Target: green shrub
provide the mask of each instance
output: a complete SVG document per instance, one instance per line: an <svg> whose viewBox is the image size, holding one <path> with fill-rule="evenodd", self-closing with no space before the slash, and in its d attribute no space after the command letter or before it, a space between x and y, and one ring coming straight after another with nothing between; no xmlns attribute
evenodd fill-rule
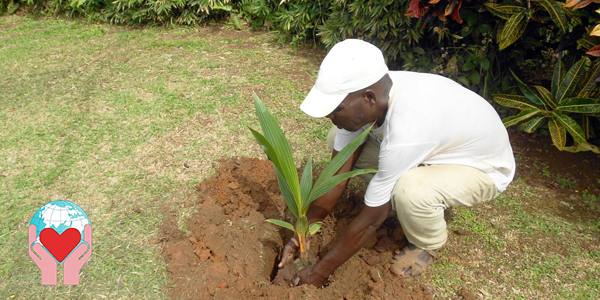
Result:
<svg viewBox="0 0 600 300"><path fill-rule="evenodd" d="M12 13L20 7L24 7L39 13L58 15L65 15L71 17L83 17L118 24L136 25L141 24L170 24L193 25L209 20L224 18L236 9L237 2L229 0L68 0L0 0L0 13Z"/></svg>
<svg viewBox="0 0 600 300"><path fill-rule="evenodd" d="M572 152L585 151L592 151L600 154L600 149L593 145L589 144L588 140L595 134L589 120L600 116L600 90L596 81L600 76L600 58L593 63L588 57L583 57L567 70L560 59L555 66L550 89L539 85L529 86L522 82L517 76L513 74L522 95L512 95L500 94L494 95L494 100L504 106L520 110L518 114L506 118L502 121L507 127L520 124L524 131L531 133L546 124L553 144L558 149ZM571 138L572 143L567 141L567 132Z"/></svg>
<svg viewBox="0 0 600 300"><path fill-rule="evenodd" d="M254 27L265 27L282 33L294 44L308 40L328 48L340 41L352 37L364 39L380 47L386 56L388 62L396 62L408 55L413 62L417 58L428 58L423 48L415 49L423 34L424 29L421 21L406 16L407 1L388 0L384 1L367 1L363 0L345 1L318 0L314 1L243 0L241 7L242 13ZM430 60L425 66L432 65Z"/></svg>

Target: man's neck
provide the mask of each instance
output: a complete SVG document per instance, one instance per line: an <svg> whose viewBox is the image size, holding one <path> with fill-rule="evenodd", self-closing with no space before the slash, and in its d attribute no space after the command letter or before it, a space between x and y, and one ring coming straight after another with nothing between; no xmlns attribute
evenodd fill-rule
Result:
<svg viewBox="0 0 600 300"><path fill-rule="evenodd" d="M380 103L380 107L379 109L380 113L378 117L376 122L376 126L378 127L382 126L385 121L390 102L390 98L389 94L391 91L391 87L390 90L388 93L387 98L384 103Z"/></svg>
<svg viewBox="0 0 600 300"><path fill-rule="evenodd" d="M387 114L388 107L388 103L383 104L381 105L385 105L385 106L381 108L381 112L380 115L377 120L375 125L377 126L375 127L381 127L385 121Z"/></svg>

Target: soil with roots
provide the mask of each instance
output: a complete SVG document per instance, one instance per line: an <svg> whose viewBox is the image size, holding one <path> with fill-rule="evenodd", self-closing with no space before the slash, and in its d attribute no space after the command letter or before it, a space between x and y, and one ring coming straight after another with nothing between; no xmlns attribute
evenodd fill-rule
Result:
<svg viewBox="0 0 600 300"><path fill-rule="evenodd" d="M277 272L276 264L284 243L291 237L291 233L265 222L266 218L285 218L285 208L279 192L274 172L269 161L246 158L220 161L216 175L197 186L197 192L187 204L197 208L185 225L185 233L180 230L173 211L169 213L162 227L161 239L170 279L168 294L175 299L254 299L258 298L283 299L431 299L431 289L420 285L416 281L397 277L388 270L393 253L405 244L401 230L394 218L389 218L366 247L335 271L325 288L309 286L293 287L271 283ZM325 220L321 232L311 238L311 252L317 256L325 254L336 233L340 233L360 210L362 197L358 194L350 194L341 199L332 215Z"/></svg>

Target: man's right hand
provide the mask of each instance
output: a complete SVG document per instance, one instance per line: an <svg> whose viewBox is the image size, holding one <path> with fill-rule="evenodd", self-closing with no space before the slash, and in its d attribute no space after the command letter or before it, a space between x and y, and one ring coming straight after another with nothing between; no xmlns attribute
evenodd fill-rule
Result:
<svg viewBox="0 0 600 300"><path fill-rule="evenodd" d="M279 265L278 263L278 268L282 268L286 265L293 262L296 257L298 256L299 246L299 245L295 237L292 237L285 246L283 250L282 256ZM310 243L308 239L307 238L306 245L306 251L308 251Z"/></svg>

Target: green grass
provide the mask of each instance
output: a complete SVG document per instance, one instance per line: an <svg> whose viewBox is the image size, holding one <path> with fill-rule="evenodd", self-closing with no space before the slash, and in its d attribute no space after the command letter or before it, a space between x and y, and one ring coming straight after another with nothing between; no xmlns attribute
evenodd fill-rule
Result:
<svg viewBox="0 0 600 300"><path fill-rule="evenodd" d="M549 207L551 202L557 202L561 195L545 187L533 186L521 180L516 180L507 191L491 202L473 209L461 208L455 210L455 216L449 223L450 231L462 234L451 234L447 246L441 250L440 260L426 276L436 287L437 295L444 297L452 297L456 291L464 287L475 293L494 298L529 299L597 299L600 295L599 285L600 267L597 220L587 218L567 219L559 215Z"/></svg>
<svg viewBox="0 0 600 300"><path fill-rule="evenodd" d="M165 205L176 208L192 192L195 185L213 173L214 162L223 157L262 155L245 126L255 123L250 94L255 90L280 116L284 111L287 118L283 123L299 156L311 155L321 160L326 157L324 138L313 133L327 130L326 122L311 120L296 109L312 82L318 61L300 56L289 49L277 47L271 34L223 30L219 33L207 28L151 28L134 30L126 28L69 21L11 16L0 18L0 124L0 207L3 214L0 223L0 255L5 258L0 262L0 298L164 298L167 275L157 239ZM39 273L26 252L28 218L43 204L55 198L70 198L86 210L94 226L94 254L83 272L81 284L75 287L43 287L39 285ZM181 209L179 219L185 219L190 213L189 209Z"/></svg>
<svg viewBox="0 0 600 300"><path fill-rule="evenodd" d="M582 192L581 197L583 202L591 208L599 207L600 205L600 195L596 195L586 190Z"/></svg>
<svg viewBox="0 0 600 300"><path fill-rule="evenodd" d="M562 189L566 189L573 190L576 188L576 183L575 179L557 175L556 180L558 184Z"/></svg>
<svg viewBox="0 0 600 300"><path fill-rule="evenodd" d="M457 229L468 232L467 239L474 242L477 239L484 240L486 245L494 248L500 251L505 248L505 241L499 237L498 231L481 217L474 210L466 208L455 208L456 215L452 225Z"/></svg>
<svg viewBox="0 0 600 300"><path fill-rule="evenodd" d="M158 241L159 226L163 220L165 206L176 209L181 228L195 208L184 205L195 185L214 173L214 162L221 158L240 156L264 157L245 126L257 127L251 96L255 91L282 122L298 161L310 156L322 163L329 155L324 142L330 125L324 120L311 119L300 112L298 106L313 82L322 54L303 49L295 50L277 44L272 34L211 28L153 28L135 29L70 21L10 16L0 19L0 184L0 298L111 298L164 298L168 277ZM478 207L457 209L454 220L449 223L450 235L448 243L440 252L438 262L418 280L419 284L430 285L438 298L451 298L463 287L488 298L539 299L600 299L600 220L588 216L566 218L560 214L560 195L547 188L518 180L496 200ZM75 287L44 287L39 284L38 271L26 253L28 219L43 204L55 198L70 198L86 210L94 225L94 254L83 270L81 284ZM543 176L569 190L575 185L572 178L554 177L546 167ZM580 197L587 207L598 215L598 196L587 192Z"/></svg>

